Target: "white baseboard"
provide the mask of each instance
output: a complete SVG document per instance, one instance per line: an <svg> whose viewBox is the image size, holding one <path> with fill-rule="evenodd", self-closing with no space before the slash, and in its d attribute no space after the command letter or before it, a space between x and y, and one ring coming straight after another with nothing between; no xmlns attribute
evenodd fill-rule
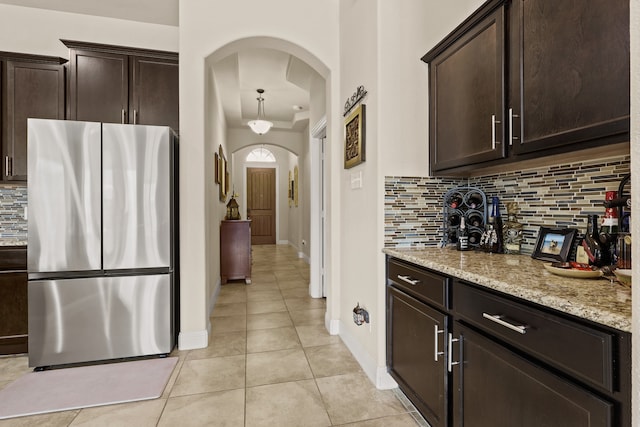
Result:
<svg viewBox="0 0 640 427"><path fill-rule="evenodd" d="M340 321L338 320L333 319L333 320L329 318L328 313L329 312L325 312L325 326L328 331L329 331L330 335L339 335L339 331Z"/></svg>
<svg viewBox="0 0 640 427"><path fill-rule="evenodd" d="M303 252L299 251L298 254L298 258L300 258L304 260L307 264L310 264L310 257L308 256Z"/></svg>
<svg viewBox="0 0 640 427"><path fill-rule="evenodd" d="M364 372L378 389L389 389L396 388L397 384L386 371L386 366L378 366L376 361L366 350L356 338L356 337L349 333L348 329L344 327L340 327L340 336L342 340L349 349L358 363L360 364Z"/></svg>
<svg viewBox="0 0 640 427"><path fill-rule="evenodd" d="M221 280L222 279L218 278L214 291L210 296L207 309L208 317L211 317L214 307L221 290Z"/></svg>
<svg viewBox="0 0 640 427"><path fill-rule="evenodd" d="M178 336L178 350L189 350L193 349L206 348L208 345L208 338L209 334L207 330L201 330L203 331L180 332Z"/></svg>
<svg viewBox="0 0 640 427"><path fill-rule="evenodd" d="M279 245L287 245L289 244L288 240L280 240L276 243Z"/></svg>

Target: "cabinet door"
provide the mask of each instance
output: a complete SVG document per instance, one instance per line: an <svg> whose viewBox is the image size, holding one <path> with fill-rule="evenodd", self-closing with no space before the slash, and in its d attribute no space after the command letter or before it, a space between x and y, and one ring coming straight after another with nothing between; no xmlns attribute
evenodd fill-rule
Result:
<svg viewBox="0 0 640 427"><path fill-rule="evenodd" d="M504 68L504 18L505 10L503 5L481 21L430 62L430 160L432 172L473 164L505 157L505 147L503 143L503 117L505 95Z"/></svg>
<svg viewBox="0 0 640 427"><path fill-rule="evenodd" d="M519 154L571 144L584 147L595 143L629 141L630 91L629 0L595 0L587 2L572 0L517 0L512 3L510 15L510 108L514 115L510 122L513 129L512 142L514 152Z"/></svg>
<svg viewBox="0 0 640 427"><path fill-rule="evenodd" d="M27 177L27 118L55 119L64 119L65 99L65 81L64 66L57 64L35 63L26 62L6 61L4 93L6 101L3 120L4 130L3 146L4 180L11 181L25 181Z"/></svg>
<svg viewBox="0 0 640 427"><path fill-rule="evenodd" d="M27 352L28 315L27 304L27 272L8 272L6 273L0 273L0 355L23 353Z"/></svg>
<svg viewBox="0 0 640 427"><path fill-rule="evenodd" d="M459 364L452 366L453 403L453 426L496 427L537 427L541 426L554 427L601 427L614 425L613 412L613 404L579 386L557 376L480 334L456 322L454 326L454 336L460 340L453 343L453 361Z"/></svg>
<svg viewBox="0 0 640 427"><path fill-rule="evenodd" d="M114 123L128 123L128 55L78 50L71 49L70 59L69 120L92 121Z"/></svg>
<svg viewBox="0 0 640 427"><path fill-rule="evenodd" d="M132 67L131 93L132 109L129 119L129 123L140 124L169 126L178 133L179 127L179 96L178 61L140 57L131 57Z"/></svg>
<svg viewBox="0 0 640 427"><path fill-rule="evenodd" d="M447 380L444 347L444 338L446 331L446 316L393 287L388 287L387 340L387 362L389 373L398 383L401 388L432 426L447 426Z"/></svg>

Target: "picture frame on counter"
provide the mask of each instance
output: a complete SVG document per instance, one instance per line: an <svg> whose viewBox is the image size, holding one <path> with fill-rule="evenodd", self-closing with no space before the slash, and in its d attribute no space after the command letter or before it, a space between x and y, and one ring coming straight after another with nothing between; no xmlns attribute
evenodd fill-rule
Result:
<svg viewBox="0 0 640 427"><path fill-rule="evenodd" d="M365 122L366 105L360 103L349 115L345 120L345 147L344 168L347 169L351 168L365 161Z"/></svg>
<svg viewBox="0 0 640 427"><path fill-rule="evenodd" d="M577 233L577 229L567 228L549 228L541 226L539 230L536 245L531 257L539 260L555 262L565 262L567 261Z"/></svg>

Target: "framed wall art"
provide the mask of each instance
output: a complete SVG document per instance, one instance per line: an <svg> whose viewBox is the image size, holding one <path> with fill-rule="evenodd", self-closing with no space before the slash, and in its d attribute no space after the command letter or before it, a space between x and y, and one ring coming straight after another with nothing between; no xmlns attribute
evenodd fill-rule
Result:
<svg viewBox="0 0 640 427"><path fill-rule="evenodd" d="M220 186L219 189L219 200L223 202L226 201L227 194L229 185L228 180L227 160L226 160L222 146L220 146L218 155L219 159L219 164L217 176L218 176Z"/></svg>
<svg viewBox="0 0 640 427"><path fill-rule="evenodd" d="M214 153L214 181L217 185L218 184L220 183L219 174L219 170L220 162L218 153Z"/></svg>
<svg viewBox="0 0 640 427"><path fill-rule="evenodd" d="M570 253L577 231L578 230L570 228L556 229L548 228L544 227L540 227L535 248L532 257L540 260L556 262L566 262Z"/></svg>
<svg viewBox="0 0 640 427"><path fill-rule="evenodd" d="M345 153L344 168L346 169L351 168L365 161L365 119L366 107L364 104L360 104L348 115L345 121Z"/></svg>

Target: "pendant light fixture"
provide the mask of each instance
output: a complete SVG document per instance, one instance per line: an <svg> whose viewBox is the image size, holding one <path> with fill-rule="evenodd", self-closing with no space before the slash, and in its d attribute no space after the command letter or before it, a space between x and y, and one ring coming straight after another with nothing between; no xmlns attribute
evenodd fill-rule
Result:
<svg viewBox="0 0 640 427"><path fill-rule="evenodd" d="M257 134L262 135L268 132L273 125L273 123L264 119L264 100L261 95L264 93L264 89L257 89L258 94L258 115L256 120L251 120L248 124L252 131Z"/></svg>

